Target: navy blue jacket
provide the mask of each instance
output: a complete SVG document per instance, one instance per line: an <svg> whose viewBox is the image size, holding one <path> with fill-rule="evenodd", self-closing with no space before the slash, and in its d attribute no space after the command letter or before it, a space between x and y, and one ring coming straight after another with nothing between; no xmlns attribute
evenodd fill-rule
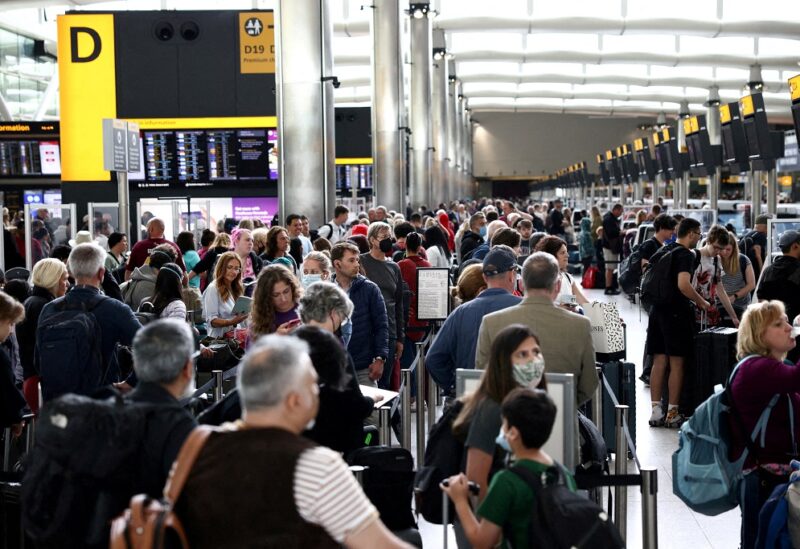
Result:
<svg viewBox="0 0 800 549"><path fill-rule="evenodd" d="M388 357L388 319L382 293L377 285L359 274L352 282L349 292L349 297L354 306L351 318L352 328L352 335L348 345L348 350L353 360L356 370L362 370L366 368L379 356L384 358Z"/></svg>

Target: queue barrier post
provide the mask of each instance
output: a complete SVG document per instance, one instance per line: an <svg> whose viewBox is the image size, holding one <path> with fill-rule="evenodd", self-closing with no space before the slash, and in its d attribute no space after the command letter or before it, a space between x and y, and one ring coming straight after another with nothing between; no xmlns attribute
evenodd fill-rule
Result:
<svg viewBox="0 0 800 549"><path fill-rule="evenodd" d="M3 463L3 472L9 472L11 467L10 461L11 449L11 442L12 436L11 429L12 428L8 427L4 429L4 440Z"/></svg>
<svg viewBox="0 0 800 549"><path fill-rule="evenodd" d="M364 471L369 468L365 466L354 465L349 467L350 471L352 472L360 486L363 488L364 484Z"/></svg>
<svg viewBox="0 0 800 549"><path fill-rule="evenodd" d="M223 392L223 370L213 370L212 373L214 379L213 400L215 403L221 401L224 395Z"/></svg>
<svg viewBox="0 0 800 549"><path fill-rule="evenodd" d="M428 432L432 429L436 421L437 405L438 397L439 393L437 384L434 381L429 374L425 376L428 384L427 389L427 412Z"/></svg>
<svg viewBox="0 0 800 549"><path fill-rule="evenodd" d="M28 454L32 449L34 444L35 438L35 434L37 419L36 415L32 414L27 414L22 418L26 422L25 445L25 453Z"/></svg>
<svg viewBox="0 0 800 549"><path fill-rule="evenodd" d="M657 520L657 468L651 467L643 467L640 471L642 479L641 489L642 499L642 527L643 545L644 549L658 549Z"/></svg>
<svg viewBox="0 0 800 549"><path fill-rule="evenodd" d="M379 409L379 431L380 443L385 446L391 447L391 406L384 406Z"/></svg>
<svg viewBox="0 0 800 549"><path fill-rule="evenodd" d="M615 471L616 475L627 475L627 447L625 431L625 426L627 422L628 406L624 405L616 405L615 410L616 442ZM626 541L627 511L627 486L615 486L614 517L614 521L621 536L623 541Z"/></svg>
<svg viewBox="0 0 800 549"><path fill-rule="evenodd" d="M425 378L426 374L424 354L424 342L416 342L417 360L416 378L417 394L416 430L417 450L417 468L421 467L424 459L426 433L425 428L424 396Z"/></svg>
<svg viewBox="0 0 800 549"><path fill-rule="evenodd" d="M412 373L411 369L403 369L401 372L401 383L403 390L401 397L402 419L402 437L401 446L407 450L411 451L411 424L412 420L411 407L411 395Z"/></svg>
<svg viewBox="0 0 800 549"><path fill-rule="evenodd" d="M603 398L602 367L596 367L597 376L600 381L598 384L591 402L592 418L601 436L603 435Z"/></svg>

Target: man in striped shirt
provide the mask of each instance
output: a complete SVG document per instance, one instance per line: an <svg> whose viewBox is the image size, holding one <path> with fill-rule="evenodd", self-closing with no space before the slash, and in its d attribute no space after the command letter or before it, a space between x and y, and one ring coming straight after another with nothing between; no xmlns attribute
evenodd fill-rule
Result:
<svg viewBox="0 0 800 549"><path fill-rule="evenodd" d="M299 436L316 417L319 404L317 377L304 342L294 337L270 335L260 339L244 358L237 383L243 412L242 419L227 430L212 434L198 456L175 508L193 548L248 547L346 547L351 549L372 548L409 548L386 528L339 454Z"/></svg>

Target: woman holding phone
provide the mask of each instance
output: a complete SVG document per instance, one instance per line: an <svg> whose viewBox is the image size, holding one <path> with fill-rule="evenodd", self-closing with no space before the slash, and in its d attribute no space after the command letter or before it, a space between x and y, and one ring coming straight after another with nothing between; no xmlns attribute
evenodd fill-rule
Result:
<svg viewBox="0 0 800 549"><path fill-rule="evenodd" d="M242 283L242 265L239 256L234 252L226 252L219 256L214 273L214 279L208 286L203 295L203 306L209 327L208 335L215 338L222 338L227 333L233 330L248 317L247 313L235 314L233 310L237 299L245 293Z"/></svg>
<svg viewBox="0 0 800 549"><path fill-rule="evenodd" d="M281 264L272 264L264 267L258 277L253 299L249 337L251 341L263 335L274 333L285 335L291 332L300 322L297 309L302 292L299 282L289 269Z"/></svg>

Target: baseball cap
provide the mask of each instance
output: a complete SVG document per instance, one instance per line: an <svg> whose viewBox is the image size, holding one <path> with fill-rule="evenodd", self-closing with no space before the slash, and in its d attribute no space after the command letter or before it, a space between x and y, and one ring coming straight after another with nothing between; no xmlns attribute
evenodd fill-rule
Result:
<svg viewBox="0 0 800 549"><path fill-rule="evenodd" d="M790 246L796 242L800 242L800 232L793 230L784 231L780 237L778 245L782 249Z"/></svg>
<svg viewBox="0 0 800 549"><path fill-rule="evenodd" d="M758 216L757 216L755 220L755 225L767 225L768 221L769 218L770 220L770 216L766 214L762 214Z"/></svg>
<svg viewBox="0 0 800 549"><path fill-rule="evenodd" d="M496 246L491 249L485 257L483 261L483 273L488 276L493 276L516 269L517 265L516 257L511 249L507 246Z"/></svg>

